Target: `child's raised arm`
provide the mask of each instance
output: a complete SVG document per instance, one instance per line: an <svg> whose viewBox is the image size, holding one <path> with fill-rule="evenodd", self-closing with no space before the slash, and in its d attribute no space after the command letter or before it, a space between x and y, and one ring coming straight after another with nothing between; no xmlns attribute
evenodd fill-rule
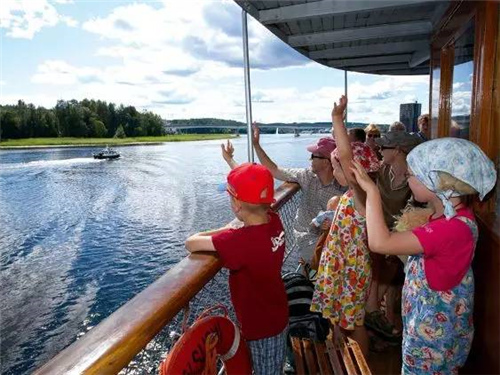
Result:
<svg viewBox="0 0 500 375"><path fill-rule="evenodd" d="M227 142L225 146L223 142L221 145L222 153L223 158L231 169L237 168L238 164L233 158L234 152L234 147L229 139Z"/></svg>
<svg viewBox="0 0 500 375"><path fill-rule="evenodd" d="M339 104L335 103L331 113L332 117L332 136L334 137L339 156L339 161L348 184L351 189L353 189L355 206L357 211L364 216L365 212L365 206L366 194L358 185L352 171L353 164L353 155L351 145L349 139L347 130L344 123L344 116L347 105L347 99L343 94L339 100Z"/></svg>
<svg viewBox="0 0 500 375"><path fill-rule="evenodd" d="M359 163L354 162L351 169L358 183L358 186L366 192L366 221L368 236L368 243L370 251L381 254L396 255L412 255L422 253L423 249L416 235L410 231L400 232L393 232L389 231L384 219L380 193L376 185Z"/></svg>

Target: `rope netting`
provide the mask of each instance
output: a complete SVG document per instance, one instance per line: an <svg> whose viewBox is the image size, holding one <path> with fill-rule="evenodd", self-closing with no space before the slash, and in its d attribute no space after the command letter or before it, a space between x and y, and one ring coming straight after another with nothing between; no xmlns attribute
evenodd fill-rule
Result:
<svg viewBox="0 0 500 375"><path fill-rule="evenodd" d="M200 314L208 308L217 304L221 304L227 307L231 319L236 320L235 315L231 303L229 293L228 278L229 272L225 269L221 269L203 288L190 302L183 311L179 312L147 345L119 374L157 374L159 366L168 351L175 343L182 333L183 324L189 327ZM301 190L292 196L278 211L285 229L286 252L282 272L283 274L296 270L298 262L298 253L296 250L296 243L293 231L293 225L301 194Z"/></svg>

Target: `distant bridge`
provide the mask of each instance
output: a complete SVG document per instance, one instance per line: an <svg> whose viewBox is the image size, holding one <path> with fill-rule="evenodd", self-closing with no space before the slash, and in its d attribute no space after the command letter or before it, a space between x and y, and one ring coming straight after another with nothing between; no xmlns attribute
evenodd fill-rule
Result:
<svg viewBox="0 0 500 375"><path fill-rule="evenodd" d="M332 124L324 123L319 123L317 124L309 124L305 125L295 124L258 124L260 129L288 129L296 131L305 130L315 130L330 129ZM165 120L164 124L165 128L175 129L179 130L186 129L235 129L242 130L247 128L246 124L240 125L222 125L218 124L208 125L201 125L179 124L173 124Z"/></svg>

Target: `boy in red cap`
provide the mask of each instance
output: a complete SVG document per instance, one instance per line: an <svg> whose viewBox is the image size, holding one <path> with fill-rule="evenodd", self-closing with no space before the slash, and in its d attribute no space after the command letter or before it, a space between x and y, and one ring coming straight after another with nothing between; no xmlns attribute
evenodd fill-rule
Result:
<svg viewBox="0 0 500 375"><path fill-rule="evenodd" d="M285 248L285 239L283 227L279 216L270 210L270 205L274 200L274 179L266 167L252 163L244 163L232 170L227 177L227 191L230 195L231 207L236 217L243 223L243 227L237 229L226 227L213 231L194 234L186 240L186 247L189 252L204 251L216 251L223 262L223 266L230 270L229 283L232 302L244 337L247 341L252 355L254 371L256 375L273 375L282 373L285 354L286 332L288 321L288 306L287 297L281 275L281 271Z"/></svg>

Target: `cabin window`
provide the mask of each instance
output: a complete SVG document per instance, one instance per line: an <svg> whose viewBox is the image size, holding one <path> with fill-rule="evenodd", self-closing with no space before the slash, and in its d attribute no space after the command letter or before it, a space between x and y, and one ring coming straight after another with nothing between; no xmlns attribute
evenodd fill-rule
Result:
<svg viewBox="0 0 500 375"><path fill-rule="evenodd" d="M432 61L431 84L431 90L430 94L431 98L430 100L431 128L430 130L431 138L436 138L438 134L438 120L439 110L440 88L441 73L440 60L440 50L438 49L432 52Z"/></svg>
<svg viewBox="0 0 500 375"><path fill-rule="evenodd" d="M474 22L472 19L468 24L466 29L460 37L454 42L453 78L451 92L451 122L449 130L449 136L469 139L469 132L471 116L472 96L472 89L474 66Z"/></svg>

